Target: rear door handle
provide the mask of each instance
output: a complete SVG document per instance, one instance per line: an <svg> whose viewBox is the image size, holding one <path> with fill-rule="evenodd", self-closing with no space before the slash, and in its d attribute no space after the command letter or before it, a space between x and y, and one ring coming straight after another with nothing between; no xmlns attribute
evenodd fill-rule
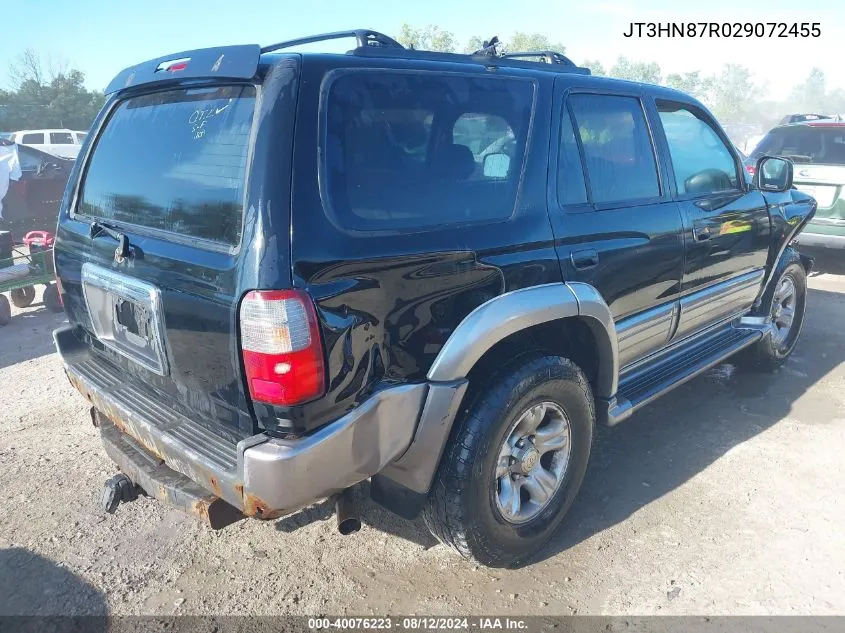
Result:
<svg viewBox="0 0 845 633"><path fill-rule="evenodd" d="M584 270L592 268L599 264L599 257L598 252L594 249L587 249L585 250L575 251L571 252L570 257L572 263L575 269L580 270Z"/></svg>

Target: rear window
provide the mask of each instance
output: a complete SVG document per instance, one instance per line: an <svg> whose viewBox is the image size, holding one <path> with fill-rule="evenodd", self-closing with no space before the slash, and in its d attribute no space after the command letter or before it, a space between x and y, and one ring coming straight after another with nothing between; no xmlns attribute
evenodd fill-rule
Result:
<svg viewBox="0 0 845 633"><path fill-rule="evenodd" d="M443 76L432 74L379 72L346 73L333 82L328 95L323 166L328 207L341 225L356 230L417 228L506 218L513 214L531 117L534 87L531 81L505 78Z"/></svg>
<svg viewBox="0 0 845 633"><path fill-rule="evenodd" d="M754 159L764 154L787 157L798 163L806 163L840 165L845 165L845 126L839 127L820 127L801 125L792 127L777 128L769 132L754 150Z"/></svg>
<svg viewBox="0 0 845 633"><path fill-rule="evenodd" d="M255 90L252 86L168 91L127 99L116 107L96 143L80 193L78 213L94 217L226 244L234 247L240 242L247 158L251 126L255 104Z"/></svg>

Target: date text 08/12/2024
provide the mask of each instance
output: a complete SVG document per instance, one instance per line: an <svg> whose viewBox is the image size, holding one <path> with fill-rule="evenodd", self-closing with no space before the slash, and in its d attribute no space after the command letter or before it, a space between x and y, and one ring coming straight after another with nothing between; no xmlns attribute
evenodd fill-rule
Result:
<svg viewBox="0 0 845 633"><path fill-rule="evenodd" d="M722 23L712 22L631 22L623 33L623 37L654 38L701 38L705 37L724 38L817 38L821 36L821 23L747 22L726 22Z"/></svg>
<svg viewBox="0 0 845 633"><path fill-rule="evenodd" d="M506 630L524 630L528 628L526 621L518 618L502 617L441 617L412 616L408 617L368 617L308 618L308 628L312 630L327 630L331 629L350 630L384 630L391 629L424 631L429 630L474 630L483 631Z"/></svg>

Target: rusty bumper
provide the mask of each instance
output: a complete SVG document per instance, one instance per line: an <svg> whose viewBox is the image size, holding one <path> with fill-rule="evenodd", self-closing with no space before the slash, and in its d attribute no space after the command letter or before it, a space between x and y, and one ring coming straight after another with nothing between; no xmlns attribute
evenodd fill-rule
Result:
<svg viewBox="0 0 845 633"><path fill-rule="evenodd" d="M78 339L67 326L53 333L69 380L111 425L103 436L107 451L122 468L127 460L134 463L134 457L127 444L115 441L116 434L128 435L133 445L150 459L193 482L204 495L192 488L189 498L212 506L214 497L221 499L244 515L265 519L282 516L353 485L379 472L389 463L405 452L411 443L428 389L428 384L403 385L378 392L346 415L308 436L293 440L283 440L260 434L241 440L232 450L231 463L211 458L197 441L186 443L184 429L188 426L202 428L189 418L170 412L170 420L164 425L154 411L163 404L156 401L156 408L136 406L138 385L133 387L126 375L89 348L80 347ZM150 494L172 504L175 495L154 486L155 478L150 475L152 490L135 481ZM176 505L185 508L185 503L176 499ZM204 511L194 507L194 513L202 515Z"/></svg>

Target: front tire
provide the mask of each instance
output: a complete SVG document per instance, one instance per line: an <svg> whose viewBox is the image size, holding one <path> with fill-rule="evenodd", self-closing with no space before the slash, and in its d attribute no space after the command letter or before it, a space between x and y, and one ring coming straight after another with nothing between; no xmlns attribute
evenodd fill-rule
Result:
<svg viewBox="0 0 845 633"><path fill-rule="evenodd" d="M466 558L490 567L513 567L529 559L550 539L573 502L584 478L593 438L595 423L594 403L589 383L580 368L567 358L544 356L526 361L501 374L476 398L463 418L458 421L442 458L423 516L433 535Z"/></svg>
<svg viewBox="0 0 845 633"><path fill-rule="evenodd" d="M781 366L792 353L799 337L804 322L806 307L806 272L795 252L795 256L784 262L776 280L764 295L763 305L767 307L769 329L761 339L741 352L736 359L738 365L752 370L771 371Z"/></svg>

